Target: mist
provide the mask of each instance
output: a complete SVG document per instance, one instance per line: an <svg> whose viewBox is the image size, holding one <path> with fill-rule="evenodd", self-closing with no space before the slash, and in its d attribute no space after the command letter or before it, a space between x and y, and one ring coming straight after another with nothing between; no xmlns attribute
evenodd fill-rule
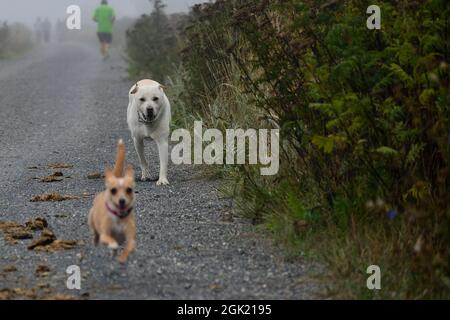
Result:
<svg viewBox="0 0 450 320"><path fill-rule="evenodd" d="M66 16L66 8L70 5L76 5L81 6L83 21L88 21L91 17L94 9L100 2L100 0L39 0L35 1L25 0L18 0L10 1L2 0L0 3L0 21L17 22L21 22L31 26L38 16L42 18L48 17L53 22L59 19L64 19ZM142 14L151 12L152 8L152 3L148 0L109 0L109 2L115 9L118 20L123 17L136 17ZM164 2L167 6L166 13L187 12L190 6L205 1L197 0L166 0Z"/></svg>

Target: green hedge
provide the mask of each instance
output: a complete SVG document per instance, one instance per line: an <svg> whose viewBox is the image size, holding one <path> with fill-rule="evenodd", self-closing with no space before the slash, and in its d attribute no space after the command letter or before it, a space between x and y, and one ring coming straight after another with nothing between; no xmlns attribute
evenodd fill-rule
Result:
<svg viewBox="0 0 450 320"><path fill-rule="evenodd" d="M345 280L338 286L349 289L346 297L378 297L367 293L365 286L365 268L371 263L380 264L387 271L385 289L379 296L389 298L416 298L449 297L450 285L448 252L450 219L449 198L450 161L449 84L449 6L445 0L407 1L377 1L382 13L381 30L369 30L366 26L366 10L372 1L294 0L219 0L195 6L189 15L180 41L172 46L173 52L182 43L179 89L175 109L184 110L186 118L201 117L207 125L221 128L240 127L279 127L281 131L281 170L276 177L261 177L257 168L250 166L222 168L223 178L232 179L230 190L240 211L257 223L261 223L295 256L310 252L322 257L335 277Z"/></svg>
<svg viewBox="0 0 450 320"><path fill-rule="evenodd" d="M327 230L332 225L346 234L359 224L381 225L388 230L403 230L404 236L391 238L402 251L421 251L398 256L413 265L430 288L428 296L439 295L449 290L449 164L450 156L449 89L449 6L444 0L414 1L377 1L382 11L382 30L369 30L366 25L368 1L289 1L222 1L196 6L192 11L190 24L186 30L187 45L183 52L185 104L206 118L211 116L211 107L223 93L223 85L228 83L246 95L247 117L253 117L253 124L277 124L281 129L283 155L281 175L271 179L259 177L256 169L243 166L235 176L240 183L234 193L243 212L266 225L285 242L294 242L308 234ZM235 125L249 123L248 119L234 119L231 112L225 122ZM414 296L414 283L406 289L405 296ZM222 116L226 117L232 107L228 105Z"/></svg>

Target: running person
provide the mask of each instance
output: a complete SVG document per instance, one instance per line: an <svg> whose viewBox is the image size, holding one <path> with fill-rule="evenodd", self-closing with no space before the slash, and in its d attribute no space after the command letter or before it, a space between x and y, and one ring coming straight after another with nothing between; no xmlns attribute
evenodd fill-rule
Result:
<svg viewBox="0 0 450 320"><path fill-rule="evenodd" d="M102 0L101 5L97 7L94 14L93 19L97 24L97 33L101 46L101 53L104 58L108 58L110 53L108 53L112 40L112 36L113 26L115 19L115 13L113 8L109 5L107 0Z"/></svg>

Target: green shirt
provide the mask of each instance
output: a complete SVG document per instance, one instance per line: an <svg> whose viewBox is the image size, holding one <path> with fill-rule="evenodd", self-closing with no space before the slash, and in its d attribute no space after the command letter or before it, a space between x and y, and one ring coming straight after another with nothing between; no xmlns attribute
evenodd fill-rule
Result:
<svg viewBox="0 0 450 320"><path fill-rule="evenodd" d="M94 18L97 23L97 32L102 33L112 33L113 27L113 20L115 16L115 14L114 10L111 6L107 5L102 5L98 7L97 7L94 14Z"/></svg>

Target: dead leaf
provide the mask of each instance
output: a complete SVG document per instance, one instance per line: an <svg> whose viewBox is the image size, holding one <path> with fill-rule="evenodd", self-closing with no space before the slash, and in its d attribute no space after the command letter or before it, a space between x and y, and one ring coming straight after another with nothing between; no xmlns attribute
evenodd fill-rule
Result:
<svg viewBox="0 0 450 320"><path fill-rule="evenodd" d="M36 292L34 289L22 288L17 288L9 289L11 288L0 289L0 300L5 300L16 299L22 297L23 299L23 297L31 299L36 299L37 297Z"/></svg>
<svg viewBox="0 0 450 320"><path fill-rule="evenodd" d="M15 240L31 239L33 238L33 234L29 228L23 225L21 225L17 223L8 221L4 222L5 221L0 221L0 231L2 231L5 240L12 244L14 244L18 242Z"/></svg>
<svg viewBox="0 0 450 320"><path fill-rule="evenodd" d="M78 245L83 245L83 241L67 240L63 240L57 239L56 235L52 231L47 228L48 224L46 218L38 217L27 222L23 225L14 222L6 221L0 221L0 229L3 233L5 240L13 244L17 243L17 240L28 239L33 239L33 231L42 230L40 237L29 245L27 249L37 251L52 252L62 250L67 250L75 248Z"/></svg>
<svg viewBox="0 0 450 320"><path fill-rule="evenodd" d="M48 223L46 219L41 217L38 217L25 223L25 226L29 228L34 231L37 230L43 230L43 229L48 227Z"/></svg>
<svg viewBox="0 0 450 320"><path fill-rule="evenodd" d="M54 193L49 193L41 195L33 196L31 200L29 201L34 202L57 202L69 200L76 200L81 198L79 196L63 195L57 192L52 192Z"/></svg>
<svg viewBox="0 0 450 320"><path fill-rule="evenodd" d="M49 275L50 269L47 265L38 265L38 266L35 271L36 276L41 277L47 277Z"/></svg>
<svg viewBox="0 0 450 320"><path fill-rule="evenodd" d="M48 229L44 229L41 234L40 238L35 241L30 245L28 247L29 250L33 250L37 247L44 246L48 245L52 243L56 240L56 237L52 231Z"/></svg>
<svg viewBox="0 0 450 320"><path fill-rule="evenodd" d="M42 246L38 246L33 249L34 251L47 252L52 252L75 249L74 248L80 243L78 241L74 240L58 240L60 239L56 240L50 244Z"/></svg>
<svg viewBox="0 0 450 320"><path fill-rule="evenodd" d="M90 174L86 177L89 179L100 179L104 178L104 175L100 173L94 173Z"/></svg>
<svg viewBox="0 0 450 320"><path fill-rule="evenodd" d="M0 289L0 300L8 300L24 298L28 299L51 300L77 300L78 298L74 296L66 294L58 293L50 293L49 284L38 284L36 288L8 288ZM43 290L43 294L38 295L37 291Z"/></svg>
<svg viewBox="0 0 450 320"><path fill-rule="evenodd" d="M64 169L73 168L73 165L68 164L64 163L50 163L52 164L48 164L47 167L51 169Z"/></svg>
<svg viewBox="0 0 450 320"><path fill-rule="evenodd" d="M3 272L13 272L17 271L17 267L13 265L9 265L11 266L7 266L3 268Z"/></svg>
<svg viewBox="0 0 450 320"><path fill-rule="evenodd" d="M58 182L62 181L64 176L62 172L57 171L50 175L42 178L37 178L42 182L47 183L54 182Z"/></svg>
<svg viewBox="0 0 450 320"><path fill-rule="evenodd" d="M50 288L50 285L47 283L38 283L36 286L40 289L46 289Z"/></svg>
<svg viewBox="0 0 450 320"><path fill-rule="evenodd" d="M55 235L52 231L48 229L44 229L41 234L40 238L32 243L27 249L36 251L45 252L52 252L64 250L69 250L75 248L80 242L73 240L61 240L57 239Z"/></svg>

